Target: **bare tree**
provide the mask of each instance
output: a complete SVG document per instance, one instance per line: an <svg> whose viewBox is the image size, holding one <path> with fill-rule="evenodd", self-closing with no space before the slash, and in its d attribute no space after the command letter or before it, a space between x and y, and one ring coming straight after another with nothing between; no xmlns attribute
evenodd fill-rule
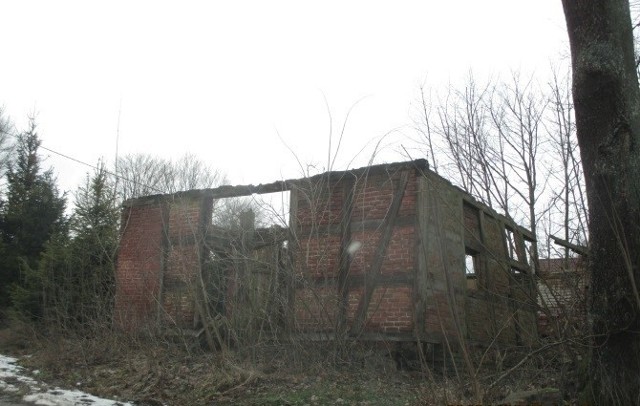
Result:
<svg viewBox="0 0 640 406"><path fill-rule="evenodd" d="M7 169L12 148L11 137L13 130L13 125L10 119L6 114L4 106L0 106L0 194L2 191L3 184L5 177L5 173Z"/></svg>
<svg viewBox="0 0 640 406"><path fill-rule="evenodd" d="M117 168L118 177L116 187L117 195L121 201L149 195L166 194L172 194L177 192L198 189L214 188L226 183L226 176L191 154L187 154L174 161L151 156L147 154L134 154L119 158ZM241 214L251 210L255 215L256 221L259 226L266 220L267 213L273 209L262 202L250 197L222 199L214 202L213 219L214 224L226 228L239 229Z"/></svg>
<svg viewBox="0 0 640 406"><path fill-rule="evenodd" d="M118 158L116 169L117 180L116 187L117 194L122 202L131 198L167 192L162 185L163 179L162 171L166 164L161 160L146 154L135 154Z"/></svg>
<svg viewBox="0 0 640 406"><path fill-rule="evenodd" d="M436 109L437 117L436 124L432 126L428 111L432 107L426 105L426 98L422 98L425 126L422 134L428 135L427 144L430 154L435 159L434 151L444 153L441 167L445 175L455 180L462 188L492 207L493 200L491 176L487 162L490 157L490 125L486 112L485 106L492 90L492 83L478 84L470 73L468 80L463 89L450 88L445 99L440 101Z"/></svg>
<svg viewBox="0 0 640 406"><path fill-rule="evenodd" d="M549 117L544 123L550 136L551 149L554 159L553 166L560 165L561 171L554 170L550 172L553 184L558 186L551 189L548 210L554 214L556 224L550 224L553 230L549 230L549 234L555 235L559 232L565 241L579 245L587 246L587 234L588 230L586 194L584 190L584 179L576 137L573 107L570 88L571 82L569 77L561 78L555 70L549 83L550 99L550 107ZM567 247L562 255L567 258L571 255Z"/></svg>
<svg viewBox="0 0 640 406"><path fill-rule="evenodd" d="M427 154L440 161L439 166L447 176L468 192L489 206L500 210L518 222L524 223L536 234L541 215L540 204L545 194L547 173L540 173L542 158L541 149L549 136L542 124L547 108L547 101L532 79L524 80L515 72L509 82L490 82L480 85L470 76L462 89L448 89L447 96L435 109L431 104L431 98L425 96L426 89L422 88L419 132L427 145ZM537 268L537 246L534 240L531 247L533 264ZM432 119L431 113L434 109L437 113L437 120Z"/></svg>
<svg viewBox="0 0 640 406"><path fill-rule="evenodd" d="M196 189L210 188L221 185L227 179L221 172L211 167L193 155L187 154L175 161L168 160L145 154L132 154L118 159L117 168L118 182L116 186L117 193L122 200L148 195L167 193Z"/></svg>
<svg viewBox="0 0 640 406"><path fill-rule="evenodd" d="M532 78L523 81L518 73L513 73L510 83L500 87L497 93L498 107L502 112L499 116L491 112L500 141L499 154L495 154L497 159L488 161L500 183L505 184L505 195L514 195L523 207L504 207L507 217L513 216L508 209L518 209L523 211L523 218L526 219L528 228L536 235L538 234L538 223L540 218L539 203L545 194L547 174L540 172L542 161L541 146L548 138L548 134L544 132L542 122L547 106L547 102L533 82ZM535 269L539 269L537 242L532 240L531 257ZM493 110L497 107L493 106L489 110Z"/></svg>

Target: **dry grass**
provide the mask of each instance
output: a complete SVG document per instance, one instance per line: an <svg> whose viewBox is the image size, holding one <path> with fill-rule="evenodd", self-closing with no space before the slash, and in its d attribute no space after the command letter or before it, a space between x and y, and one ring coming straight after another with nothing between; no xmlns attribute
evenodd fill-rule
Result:
<svg viewBox="0 0 640 406"><path fill-rule="evenodd" d="M353 348L349 356L330 356L330 350L313 344L304 346L300 343L261 349L259 356L250 362L231 351L223 357L218 353L206 351L193 342L161 340L157 338L123 336L107 330L91 338L56 334L48 337L37 334L26 324L0 330L0 352L16 355L33 355L20 361L27 368L40 370L39 379L64 387L74 387L102 397L138 401L142 404L193 405L227 404L258 405L433 405L474 403L472 387L464 377L446 376L436 371L429 377L421 371L398 371L390 353L364 346ZM542 365L548 357L537 357L494 387L488 387L501 371L488 369L479 379L486 390L483 400L488 403L500 402L511 392L550 386L560 387L564 366Z"/></svg>

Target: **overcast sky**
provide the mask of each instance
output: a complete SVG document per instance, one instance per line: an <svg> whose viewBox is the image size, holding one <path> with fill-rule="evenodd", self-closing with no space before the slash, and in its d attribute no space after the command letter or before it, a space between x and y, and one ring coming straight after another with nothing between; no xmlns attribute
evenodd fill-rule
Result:
<svg viewBox="0 0 640 406"><path fill-rule="evenodd" d="M568 44L560 0L358 1L101 1L52 1L0 0L0 36L2 55L0 66L0 102L20 127L29 113L36 112L43 146L95 165L100 156L113 163L119 128L119 154L144 152L163 157L177 157L189 151L226 173L232 184L257 183L302 176L292 150L302 163L326 169L331 122L334 148L347 113L352 109L334 170L366 165L376 140L390 132L376 162L407 159L400 154L411 130L411 111L425 76L432 87L460 82L471 68L476 77L501 74L517 69L545 74L551 63L567 58ZM62 190L74 190L90 168L51 155L47 163L54 166Z"/></svg>

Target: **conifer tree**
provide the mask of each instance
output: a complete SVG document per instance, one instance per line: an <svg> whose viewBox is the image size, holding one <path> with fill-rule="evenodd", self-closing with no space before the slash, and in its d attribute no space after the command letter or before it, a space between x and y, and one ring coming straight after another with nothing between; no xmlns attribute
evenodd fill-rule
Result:
<svg viewBox="0 0 640 406"><path fill-rule="evenodd" d="M48 244L40 262L39 273L42 277L43 285L44 312L48 321L55 324L51 326L64 331L72 330L78 333L94 326L99 327L109 325L112 311L115 279L115 256L118 240L118 212L114 186L109 177L104 165L100 164L91 177L88 174L84 185L80 186L76 192L74 212L69 223L70 232L68 236L56 236Z"/></svg>
<svg viewBox="0 0 640 406"><path fill-rule="evenodd" d="M118 220L119 212L116 202L115 190L104 165L100 164L90 179L88 176L85 185L80 187L76 195L75 208L71 223L72 237L70 250L73 273L77 282L78 303L76 319L80 321L88 319L98 319L103 320L110 316L114 292L115 256L118 240Z"/></svg>
<svg viewBox="0 0 640 406"><path fill-rule="evenodd" d="M66 221L64 216L65 206L65 197L59 194L52 171L41 171L41 158L38 152L41 142L37 134L35 119L30 119L29 128L17 137L15 154L10 161L6 179L7 183L6 200L0 209L0 235L4 252L0 259L0 308L11 306L35 316L40 315L39 298L41 291L37 277L32 271L38 268L38 262L48 240L57 233L65 233Z"/></svg>

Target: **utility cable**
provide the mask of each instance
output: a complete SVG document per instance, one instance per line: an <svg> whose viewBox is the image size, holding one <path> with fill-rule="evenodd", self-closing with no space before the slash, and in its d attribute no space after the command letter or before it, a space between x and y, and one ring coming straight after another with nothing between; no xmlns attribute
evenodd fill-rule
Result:
<svg viewBox="0 0 640 406"><path fill-rule="evenodd" d="M132 180L103 168L102 169L105 173L118 179L138 185L152 190L161 194L165 194L167 192L160 189L140 182ZM51 149L44 146L40 142L39 148L43 148L42 149L79 164L86 166L95 170L102 170L94 165L88 163L81 160ZM19 137L14 134L8 134L12 137L18 139Z"/></svg>

